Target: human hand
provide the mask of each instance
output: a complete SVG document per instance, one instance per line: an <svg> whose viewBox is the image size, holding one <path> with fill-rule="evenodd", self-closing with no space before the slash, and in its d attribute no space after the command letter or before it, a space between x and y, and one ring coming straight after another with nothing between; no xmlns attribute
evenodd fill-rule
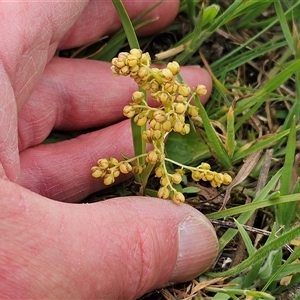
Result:
<svg viewBox="0 0 300 300"><path fill-rule="evenodd" d="M99 190L99 181L91 177L90 168L99 157L115 156L120 158L120 153L133 154L129 122L123 121L122 110L136 88L128 78L112 78L108 64L94 61L52 58L56 49L78 46L95 40L103 35L111 33L121 27L111 2L104 1L58 2L51 3L23 2L2 3L0 8L2 13L1 37L4 42L0 48L0 83L0 187L1 191L0 224L0 289L3 297L24 298L68 298L133 299L169 281L179 282L192 278L209 267L217 254L217 243L213 228L203 215L186 205L179 205L153 198L135 197L122 198L86 205L75 205L51 200L47 198L68 202L76 202L93 192ZM106 127L101 130L86 134L74 139L50 145L40 145L52 129L65 130L80 130L94 127ZM177 13L178 1L165 2L152 13L160 15L160 20L144 29L142 35L166 26ZM201 83L211 88L210 78L202 69L183 69L181 74L190 85ZM137 1L124 1L130 14L133 18L153 4Z"/></svg>

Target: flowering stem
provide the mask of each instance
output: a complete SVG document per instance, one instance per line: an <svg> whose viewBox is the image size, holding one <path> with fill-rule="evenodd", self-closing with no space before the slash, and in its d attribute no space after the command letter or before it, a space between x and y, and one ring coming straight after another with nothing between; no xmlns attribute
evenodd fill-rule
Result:
<svg viewBox="0 0 300 300"><path fill-rule="evenodd" d="M130 48L140 49L139 43L134 29L131 21L121 0L113 0L113 3L120 17ZM142 138L142 132L146 130L146 125L138 126L131 118L131 126L133 142L135 157L146 153L146 142ZM145 165L145 160L143 155L138 161L140 165ZM137 182L142 183L139 174L135 174L135 178ZM146 92L139 86L139 90L145 94L146 97Z"/></svg>

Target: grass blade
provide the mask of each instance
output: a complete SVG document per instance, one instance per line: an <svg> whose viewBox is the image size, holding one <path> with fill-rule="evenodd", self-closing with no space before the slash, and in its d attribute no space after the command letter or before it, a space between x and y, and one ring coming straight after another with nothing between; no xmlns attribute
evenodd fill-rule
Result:
<svg viewBox="0 0 300 300"><path fill-rule="evenodd" d="M293 38L290 31L289 26L287 21L283 10L281 5L280 0L274 0L274 2L275 10L278 16L278 19L280 23L282 30L288 45L293 55L294 53L295 55L295 50L293 40Z"/></svg>
<svg viewBox="0 0 300 300"><path fill-rule="evenodd" d="M256 253L252 255L235 267L234 267L227 271L221 272L215 272L217 273L209 272L205 274L212 277L223 277L232 276L239 273L243 272L257 262L261 260L266 258L270 252L278 249L289 243L289 242L295 238L300 235L300 226L298 226L285 233L276 239L273 240L266 244L255 252Z"/></svg>
<svg viewBox="0 0 300 300"><path fill-rule="evenodd" d="M286 148L286 152L283 169L282 168L283 175L281 179L281 184L280 191L281 195L287 195L291 193L292 189L292 184L293 168L296 146L296 130L295 117L294 119L290 131L288 139ZM277 211L276 215L277 217L277 222L279 226L284 226L285 229L288 229L292 220L294 216L295 207L296 203L290 202L292 203L287 203L278 205L276 209Z"/></svg>
<svg viewBox="0 0 300 300"><path fill-rule="evenodd" d="M215 130L212 125L205 109L200 101L198 97L194 97L195 104L199 109L199 115L201 116L209 144L210 149L214 151L213 155L215 156L215 157L222 165L224 167L229 171L232 167L229 156L228 155L226 151L225 147L219 138Z"/></svg>

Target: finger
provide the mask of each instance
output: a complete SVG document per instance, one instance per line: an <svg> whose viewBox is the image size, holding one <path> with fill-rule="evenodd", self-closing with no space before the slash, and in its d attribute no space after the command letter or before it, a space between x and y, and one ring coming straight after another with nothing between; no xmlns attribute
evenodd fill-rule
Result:
<svg viewBox="0 0 300 300"><path fill-rule="evenodd" d="M121 22L112 2L110 1L90 1L83 13L74 25L61 41L59 47L62 48L68 48L75 47L89 43L96 40L105 35L110 35L121 28ZM161 3L161 4L146 16L146 19L156 18L157 20L143 27L138 30L139 35L147 35L152 34L164 28L173 21L178 12L179 6L179 1L175 0L168 0ZM157 1L139 1L125 0L123 3L131 19L134 19L151 7L157 3Z"/></svg>
<svg viewBox="0 0 300 300"><path fill-rule="evenodd" d="M58 41L62 36L73 24L85 6L85 2L68 2L46 3L36 2L32 3L27 1L15 2L4 1L0 3L1 18L0 35L3 42L0 44L0 55L1 59L0 68L0 80L1 84L0 95L0 118L1 122L0 131L0 163L4 171L0 176L7 176L10 180L17 181L19 174L19 168L17 128L17 111L20 110L32 91L36 82L40 76L49 58L53 56Z"/></svg>
<svg viewBox="0 0 300 300"><path fill-rule="evenodd" d="M137 86L130 77L114 77L111 73L110 64L103 62L83 60L55 58L47 67L44 74L32 95L20 113L18 121L19 125L19 147L20 151L29 147L39 144L48 136L52 129L67 130L76 130L101 127L112 124L124 119L123 112L123 107L131 101L132 93L137 90ZM203 84L207 86L208 92L201 100L206 103L211 90L212 84L210 76L204 69L183 67L181 74L185 81L193 87L197 84Z"/></svg>
<svg viewBox="0 0 300 300"><path fill-rule="evenodd" d="M0 47L0 53L1 61L13 87L18 106L20 109L32 91L34 86L41 75L45 66L54 53L58 42L71 27L87 5L87 1L76 2L70 1L50 3L52 2L5 2L0 2L1 16L1 21L0 34L4 41Z"/></svg>
<svg viewBox="0 0 300 300"><path fill-rule="evenodd" d="M122 160L122 153L132 158L133 154L133 147L129 119L98 131L82 135L73 139L53 144L44 144L29 148L20 153L21 173L19 182L23 186L41 195L57 200L68 202L77 202L82 200L90 194L104 188L103 180L95 179L91 176L91 167L97 164L97 160L101 158L112 157ZM115 181L117 183L126 178L121 176Z"/></svg>
<svg viewBox="0 0 300 300"><path fill-rule="evenodd" d="M171 202L153 198L133 197L116 199L88 205L74 205L51 201L11 183L1 182L2 197L11 203L0 210L0 222L2 230L0 237L0 250L2 259L0 285L1 293L4 298L37 299L63 298L82 299L135 299L148 291L161 287L165 282L182 282L193 278L208 269L216 257L218 246L216 236L212 226L202 214L185 204L177 205Z"/></svg>

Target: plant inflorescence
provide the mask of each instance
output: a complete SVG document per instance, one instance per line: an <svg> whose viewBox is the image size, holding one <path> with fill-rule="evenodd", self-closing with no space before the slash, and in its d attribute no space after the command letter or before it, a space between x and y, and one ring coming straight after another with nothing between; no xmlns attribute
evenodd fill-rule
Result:
<svg viewBox="0 0 300 300"><path fill-rule="evenodd" d="M138 49L133 49L128 52L120 52L117 58L113 58L111 69L114 75L130 76L142 89L134 92L132 96L132 102L125 106L123 110L124 115L132 120L139 126L147 125L146 129L142 132L142 139L147 143L152 145L152 149L132 158L126 159L119 161L115 158L103 158L98 160L97 165L92 167L92 176L96 178L102 177L106 186L112 184L121 173L125 174L132 172L135 174L142 174L148 165L152 166L156 177L160 178L160 187L157 194L159 198L166 199L170 198L177 203L184 202L185 198L183 194L174 187L174 185L181 183L185 172L189 171L193 180L197 181L201 180L210 182L211 186L218 187L222 184L227 185L231 183L232 179L230 175L226 173L220 173L213 171L208 163L202 163L196 167L186 166L167 158L165 154L165 142L169 133L173 131L183 135L189 134L191 127L187 120L187 116L191 119L198 117L199 111L198 107L192 104L193 97L200 97L206 94L207 91L205 85L198 85L192 89L185 83L180 81L177 76L180 72L180 67L178 63L174 61L168 63L166 67L162 69L154 68L150 66L151 62L150 55ZM147 99L147 93L158 102L158 106L149 106ZM168 170L166 162L170 162L178 167L173 171ZM141 163L141 158L145 158L145 164Z"/></svg>

